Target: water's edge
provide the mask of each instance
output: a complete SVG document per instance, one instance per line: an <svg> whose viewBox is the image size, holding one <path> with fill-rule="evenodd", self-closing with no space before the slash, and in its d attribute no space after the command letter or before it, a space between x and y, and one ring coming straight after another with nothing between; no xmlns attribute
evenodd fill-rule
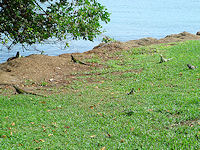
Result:
<svg viewBox="0 0 200 150"><path fill-rule="evenodd" d="M130 44L131 42L131 47L136 47L148 45L155 44L165 43L176 42L188 40L200 40L200 31L199 31L195 34L190 33L183 31L185 32L183 32L176 34L172 34L168 35L163 38L158 39L156 38L148 37L135 40L131 40L123 42L119 41L117 41L123 44ZM52 56L57 56L65 54L82 53L88 52L93 50L97 48L99 48L99 45L103 43L101 43L95 46L91 49L86 51L81 52L61 53L63 54L54 55ZM30 55L33 54L37 54L33 52L27 55L23 55L23 53L20 53L21 55L25 57ZM6 62L7 59L3 61L1 60L0 59L0 63L2 63ZM105 45L109 44L110 43L105 43ZM12 57L15 56L14 54ZM47 55L46 53L45 55Z"/></svg>

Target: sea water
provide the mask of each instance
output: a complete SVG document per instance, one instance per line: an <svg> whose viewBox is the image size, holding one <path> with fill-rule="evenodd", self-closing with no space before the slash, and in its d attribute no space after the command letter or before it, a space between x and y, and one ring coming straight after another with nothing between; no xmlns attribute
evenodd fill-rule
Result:
<svg viewBox="0 0 200 150"><path fill-rule="evenodd" d="M8 57L11 57L15 55L18 50L21 54L25 56L32 54L37 54L43 51L47 55L54 56L65 53L84 52L90 50L101 42L101 40L104 35L109 36L115 40L124 41L133 40L142 38L146 37L161 38L165 37L166 35L179 33L185 31L195 34L198 31L200 31L200 0L99 0L99 2L106 6L108 10L111 14L111 21L107 24L103 24L103 29L107 31L103 35L98 37L94 42L85 41L81 40L77 41L69 41L70 47L63 50L64 42L55 42L54 44L34 45L28 50L24 50L18 45L14 46L12 50L8 51L4 46L0 45L0 62L6 61Z"/></svg>

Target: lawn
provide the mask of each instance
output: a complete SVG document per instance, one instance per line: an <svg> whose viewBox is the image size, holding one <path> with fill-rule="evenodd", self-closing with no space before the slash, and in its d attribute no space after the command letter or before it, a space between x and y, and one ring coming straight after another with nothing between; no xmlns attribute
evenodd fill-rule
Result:
<svg viewBox="0 0 200 150"><path fill-rule="evenodd" d="M133 48L127 51L122 51L109 54L114 58L118 58L105 61L101 61L101 58L96 58L98 62L105 66L103 69L95 69L80 76L71 84L61 87L68 89L68 93L43 97L28 95L0 96L0 145L1 149L97 149L159 149L178 149L191 150L200 148L200 68L194 70L186 68L188 63L200 67L200 45L200 41L185 41L187 42L172 43ZM166 58L172 58L169 62L159 63L161 54ZM132 88L134 93L129 94ZM89 62L94 60L87 60Z"/></svg>

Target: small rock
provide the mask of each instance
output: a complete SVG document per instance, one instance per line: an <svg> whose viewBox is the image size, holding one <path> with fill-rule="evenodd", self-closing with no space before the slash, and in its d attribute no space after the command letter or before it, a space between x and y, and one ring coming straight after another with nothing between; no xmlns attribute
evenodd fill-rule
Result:
<svg viewBox="0 0 200 150"><path fill-rule="evenodd" d="M123 143L126 141L123 139L121 139L120 142Z"/></svg>

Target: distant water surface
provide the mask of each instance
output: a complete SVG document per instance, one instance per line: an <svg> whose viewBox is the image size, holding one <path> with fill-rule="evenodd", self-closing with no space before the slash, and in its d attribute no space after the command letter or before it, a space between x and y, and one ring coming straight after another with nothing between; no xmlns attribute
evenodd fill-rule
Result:
<svg viewBox="0 0 200 150"><path fill-rule="evenodd" d="M99 0L99 2L106 6L109 12L111 12L111 22L108 24L103 24L103 28L107 31L105 34L115 39L115 40L124 41L133 40L146 37L161 38L165 37L166 35L178 33L185 31L195 34L198 31L200 31L200 0ZM43 50L47 54L53 56L65 53L80 52L84 52L90 50L95 46L99 44L101 40L101 36L93 42L83 41L84 40L70 42L70 47L64 50L61 50L64 44L63 43L40 45L36 45L32 46L35 47L41 51ZM40 52L36 51L22 51L21 47L15 46L13 50L9 51L0 44L0 62L6 61L8 57L14 56L16 53L16 51L20 51L21 54L26 56L34 53L36 54Z"/></svg>

